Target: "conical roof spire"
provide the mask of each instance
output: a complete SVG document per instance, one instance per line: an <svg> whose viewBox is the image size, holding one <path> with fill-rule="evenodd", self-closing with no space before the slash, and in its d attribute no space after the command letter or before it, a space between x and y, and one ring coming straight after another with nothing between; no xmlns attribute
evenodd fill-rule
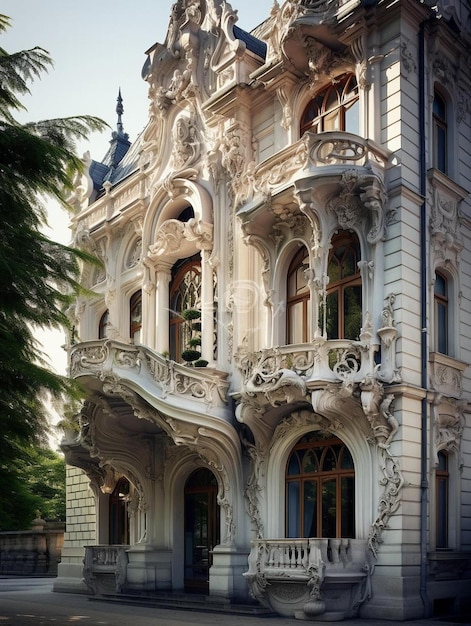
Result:
<svg viewBox="0 0 471 626"><path fill-rule="evenodd" d="M117 125L117 131L119 135L123 135L124 129L122 121L122 116L124 112L123 101L121 93L121 89L119 88L117 100L116 112L118 116Z"/></svg>

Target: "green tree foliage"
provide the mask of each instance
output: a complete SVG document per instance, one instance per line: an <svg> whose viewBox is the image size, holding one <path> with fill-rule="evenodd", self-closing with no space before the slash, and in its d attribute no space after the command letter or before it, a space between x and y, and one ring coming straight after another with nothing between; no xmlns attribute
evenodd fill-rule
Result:
<svg viewBox="0 0 471 626"><path fill-rule="evenodd" d="M47 222L45 202L52 197L66 207L66 198L73 185L74 177L83 165L75 153L75 141L86 138L89 132L103 129L106 124L97 118L85 116L21 124L14 118L25 109L19 98L29 93L29 83L49 68L52 62L47 52L39 47L10 54L0 47L0 486L0 511L19 510L25 485L18 476L18 462L27 457L30 445L44 444L47 430L47 412L43 401L46 392L55 396L76 394L77 390L71 381L52 372L34 335L36 328L68 328L66 311L79 289L77 280L80 261L92 261L86 254L55 242L42 233ZM9 18L0 14L0 34L9 26ZM8 529L5 521L0 518L0 530ZM8 524L13 526L17 524L10 515Z"/></svg>
<svg viewBox="0 0 471 626"><path fill-rule="evenodd" d="M47 447L41 446L30 446L17 455L13 462L13 470L9 475L10 484L9 489L11 497L3 501L3 505L0 511L0 523L2 528L7 528L11 530L25 530L30 528L34 518L39 515L47 521L65 521L66 511L66 496L65 463L63 455Z"/></svg>

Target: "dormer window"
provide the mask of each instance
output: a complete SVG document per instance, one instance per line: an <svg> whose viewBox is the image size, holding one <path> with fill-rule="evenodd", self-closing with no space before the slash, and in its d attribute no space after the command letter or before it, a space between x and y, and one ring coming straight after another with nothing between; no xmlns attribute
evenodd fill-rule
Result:
<svg viewBox="0 0 471 626"><path fill-rule="evenodd" d="M308 131L314 133L329 131L346 131L359 135L359 97L357 81L353 74L345 74L320 92L309 102L302 115L300 125L300 136Z"/></svg>

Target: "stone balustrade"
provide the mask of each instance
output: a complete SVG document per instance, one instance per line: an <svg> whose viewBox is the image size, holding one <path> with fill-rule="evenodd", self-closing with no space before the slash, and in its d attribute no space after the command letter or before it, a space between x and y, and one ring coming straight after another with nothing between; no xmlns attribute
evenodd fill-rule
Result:
<svg viewBox="0 0 471 626"><path fill-rule="evenodd" d="M184 398L202 405L204 410L214 410L218 408L225 410L228 390L227 374L210 368L194 368L177 363L146 347L126 344L111 340L82 342L71 347L70 356L70 373L72 377L95 376L105 382L109 379L133 382L141 388L148 386L155 397L163 400L179 402Z"/></svg>
<svg viewBox="0 0 471 626"><path fill-rule="evenodd" d="M265 606L274 610L282 615L300 617L330 614L331 618L342 619L346 617L354 617L365 596L365 590L368 584L367 541L347 538L295 538L291 539L263 539L253 540L249 561L249 569L244 575L248 582L251 595Z"/></svg>
<svg viewBox="0 0 471 626"><path fill-rule="evenodd" d="M63 543L65 524L61 523L48 523L39 519L34 522L33 529L24 531L8 531L0 533L0 574L8 576L34 576L38 575L45 576L57 576L58 563L61 559L61 552Z"/></svg>

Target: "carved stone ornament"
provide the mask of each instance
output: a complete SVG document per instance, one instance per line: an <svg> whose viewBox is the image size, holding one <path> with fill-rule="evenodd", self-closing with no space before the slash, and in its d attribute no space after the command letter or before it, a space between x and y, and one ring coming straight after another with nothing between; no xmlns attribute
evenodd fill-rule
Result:
<svg viewBox="0 0 471 626"><path fill-rule="evenodd" d="M334 195L328 203L328 207L335 213L339 224L344 229L351 229L358 224L361 220L368 219L370 226L367 236L368 243L375 244L384 237L385 222L384 217L384 209L387 197L382 182L374 176L367 176L359 174L357 170L352 169L343 171L341 176L340 191Z"/></svg>
<svg viewBox="0 0 471 626"><path fill-rule="evenodd" d="M433 405L433 410L435 421L435 435L434 439L436 456L441 451L453 453L457 455L460 460L460 467L463 463L463 459L460 456L462 436L465 425L465 411L467 407L467 402L449 398L444 399L439 393ZM438 462L438 456L435 461Z"/></svg>
<svg viewBox="0 0 471 626"><path fill-rule="evenodd" d="M459 187L438 171L434 170L429 172L429 179L431 183L429 187L429 201L431 205L430 232L432 236L434 257L435 263L450 261L457 266L463 246L459 233L459 204L466 194L465 190Z"/></svg>
<svg viewBox="0 0 471 626"><path fill-rule="evenodd" d="M191 118L181 115L176 120L172 133L173 145L172 160L171 164L174 170L182 170L195 164L199 160L201 149L201 143L196 126Z"/></svg>
<svg viewBox="0 0 471 626"><path fill-rule="evenodd" d="M211 224L192 218L186 222L182 222L176 219L171 219L166 221L160 226L153 244L149 246L149 257L152 259L163 258L167 256L179 258L184 257L186 248L208 249L212 249L213 237L213 228Z"/></svg>

